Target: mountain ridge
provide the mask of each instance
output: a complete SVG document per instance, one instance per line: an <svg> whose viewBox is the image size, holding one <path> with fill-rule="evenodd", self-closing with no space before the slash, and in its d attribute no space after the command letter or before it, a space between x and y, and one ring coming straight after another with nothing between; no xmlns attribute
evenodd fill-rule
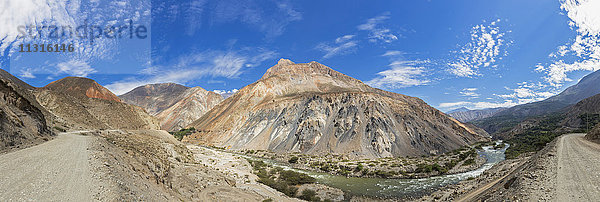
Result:
<svg viewBox="0 0 600 202"><path fill-rule="evenodd" d="M464 124L431 107L420 99L373 88L357 80L316 62L296 64L288 60L282 59L274 66L268 69L261 79L241 89L234 95L225 100L188 126L197 128L198 132L183 138L187 142L209 144L237 149L266 149L278 152L288 152L295 151L312 154L335 153L347 154L356 157L374 157L408 155L413 156L444 152L485 138L486 133L475 128ZM432 131L441 132L443 136L429 135ZM426 117L428 122L418 117Z"/></svg>

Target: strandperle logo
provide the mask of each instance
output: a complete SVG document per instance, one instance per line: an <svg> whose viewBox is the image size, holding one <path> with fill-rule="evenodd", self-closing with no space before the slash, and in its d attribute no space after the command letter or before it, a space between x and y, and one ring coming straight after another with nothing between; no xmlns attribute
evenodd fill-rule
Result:
<svg viewBox="0 0 600 202"><path fill-rule="evenodd" d="M125 23L119 24L102 25L90 24L88 20L85 20L83 24L75 27L68 25L22 25L17 27L20 37L27 39L48 39L52 40L69 39L74 39L89 40L90 43L94 43L94 41L101 38L112 39L146 39L148 36L148 28L144 25L134 23L133 20L126 21Z"/></svg>

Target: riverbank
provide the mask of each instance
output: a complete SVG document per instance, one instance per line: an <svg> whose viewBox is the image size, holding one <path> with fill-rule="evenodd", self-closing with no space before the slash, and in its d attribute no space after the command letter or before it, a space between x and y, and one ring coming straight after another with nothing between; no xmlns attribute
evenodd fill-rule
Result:
<svg viewBox="0 0 600 202"><path fill-rule="evenodd" d="M444 154L432 156L414 157L392 157L373 159L351 159L347 156L341 155L330 154L322 156L318 156L296 153L278 153L262 150L248 150L236 151L235 153L262 159L269 159L296 169L348 177L373 178L396 179L415 179L467 172L481 167L487 161L484 157L478 154L484 145L492 145L489 143L480 143L470 146L466 146Z"/></svg>

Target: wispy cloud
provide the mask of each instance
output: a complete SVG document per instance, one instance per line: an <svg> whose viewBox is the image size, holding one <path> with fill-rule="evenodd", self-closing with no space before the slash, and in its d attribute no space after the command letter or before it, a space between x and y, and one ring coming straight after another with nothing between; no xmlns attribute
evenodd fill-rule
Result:
<svg viewBox="0 0 600 202"><path fill-rule="evenodd" d="M24 68L23 70L22 68L20 75L19 73L19 77L24 78L32 79L37 77L33 74L33 70L30 68Z"/></svg>
<svg viewBox="0 0 600 202"><path fill-rule="evenodd" d="M356 50L357 42L357 41L352 39L356 36L354 35L346 35L336 38L334 43L322 43L318 44L315 48L325 53L326 54L322 57L325 59L330 58L334 56L347 54L352 52Z"/></svg>
<svg viewBox="0 0 600 202"><path fill-rule="evenodd" d="M275 58L276 52L267 50L246 48L236 51L207 51L181 56L172 64L168 66L157 66L145 69L142 75L114 82L106 86L108 89L117 94L123 94L138 86L155 83L162 83L171 82L184 84L206 77L238 78L244 72L244 68L249 68L257 66L266 60Z"/></svg>
<svg viewBox="0 0 600 202"><path fill-rule="evenodd" d="M558 47L556 52L550 54L550 58L559 59L548 65L537 64L536 71L541 72L546 74L545 79L552 87L559 88L566 82L573 81L566 75L570 72L582 70L589 71L595 71L600 70L600 11L600 1L578 0L561 0L561 9L567 12L570 21L569 25L576 30L578 34L572 43ZM566 62L562 59L567 59L574 56L578 59L572 62Z"/></svg>
<svg viewBox="0 0 600 202"><path fill-rule="evenodd" d="M413 86L425 85L431 82L429 79L425 78L427 71L425 66L432 62L428 60L406 60L400 52L389 51L381 56L390 57L390 64L388 65L390 69L377 73L377 77L372 80L365 82L373 87L390 89L395 89Z"/></svg>
<svg viewBox="0 0 600 202"><path fill-rule="evenodd" d="M521 104L544 100L558 93L556 90L552 91L547 91L547 86L541 83L536 83L522 82L517 84L519 86L513 89L505 88L513 92L508 94L504 94L496 95L502 98L514 100L516 103Z"/></svg>
<svg viewBox="0 0 600 202"><path fill-rule="evenodd" d="M78 60L70 60L70 61L58 63L56 66L57 70L58 71L54 74L57 75L63 73L68 75L82 77L86 77L90 74L97 72L95 69L90 66L87 62Z"/></svg>
<svg viewBox="0 0 600 202"><path fill-rule="evenodd" d="M231 0L208 1L204 0L182 0L173 5L172 1L152 3L154 16L165 16L165 20L174 22L180 19L184 19L186 26L186 34L193 35L199 30L217 24L239 22L249 26L253 29L265 34L266 38L272 38L281 35L289 24L302 19L302 13L295 8L290 1L286 0L280 1L271 1L249 0L245 1Z"/></svg>
<svg viewBox="0 0 600 202"><path fill-rule="evenodd" d="M449 67L448 71L452 74L461 77L473 77L482 75L479 71L482 68L491 67L495 67L498 65L495 63L507 54L506 49L507 44L504 38L506 32L501 31L498 25L500 22L500 18L487 24L482 24L474 26L471 30L471 37L469 42L461 47L459 51L454 52L456 60L454 60L448 63Z"/></svg>
<svg viewBox="0 0 600 202"><path fill-rule="evenodd" d="M369 19L365 23L358 26L357 27L358 30L367 31L369 32L369 41L373 42L382 41L380 42L390 43L398 39L397 34L394 34L391 30L387 28L382 25L384 22L390 18L390 14L391 13L387 12L383 14Z"/></svg>
<svg viewBox="0 0 600 202"><path fill-rule="evenodd" d="M459 93L463 96L469 97L472 98L478 98L480 96L476 91L479 89L475 88L465 88Z"/></svg>
<svg viewBox="0 0 600 202"><path fill-rule="evenodd" d="M519 86L515 88L504 88L510 92L506 94L493 94L494 98L488 98L489 100L500 99L501 101L492 102L474 101L466 101L450 102L442 103L438 106L443 109L453 109L461 107L466 107L472 109L479 109L503 107L510 107L514 106L543 100L548 98L558 93L558 91L548 91L545 85L540 83L521 82L517 84ZM464 88L460 93L461 95L466 96L473 96L480 97L480 94L472 94L479 89L473 88Z"/></svg>

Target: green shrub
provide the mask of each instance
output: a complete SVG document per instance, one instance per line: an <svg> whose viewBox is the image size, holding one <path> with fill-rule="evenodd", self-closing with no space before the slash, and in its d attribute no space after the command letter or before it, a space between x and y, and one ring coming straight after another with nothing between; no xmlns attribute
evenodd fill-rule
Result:
<svg viewBox="0 0 600 202"><path fill-rule="evenodd" d="M280 174L279 178L283 181L284 181L288 184L293 185L297 185L315 183L316 179L306 174L293 171L289 170L285 170L278 173Z"/></svg>
<svg viewBox="0 0 600 202"><path fill-rule="evenodd" d="M316 192L312 190L308 189L304 189L306 190L303 190L300 197L298 198L308 201L321 201L321 199L320 198L316 196Z"/></svg>
<svg viewBox="0 0 600 202"><path fill-rule="evenodd" d="M298 157L294 156L292 157L287 161L290 163L297 163L299 159Z"/></svg>
<svg viewBox="0 0 600 202"><path fill-rule="evenodd" d="M190 135L196 132L196 129L193 127L188 128L180 129L179 131L175 132L168 132L171 134L177 139L180 141L186 136Z"/></svg>

